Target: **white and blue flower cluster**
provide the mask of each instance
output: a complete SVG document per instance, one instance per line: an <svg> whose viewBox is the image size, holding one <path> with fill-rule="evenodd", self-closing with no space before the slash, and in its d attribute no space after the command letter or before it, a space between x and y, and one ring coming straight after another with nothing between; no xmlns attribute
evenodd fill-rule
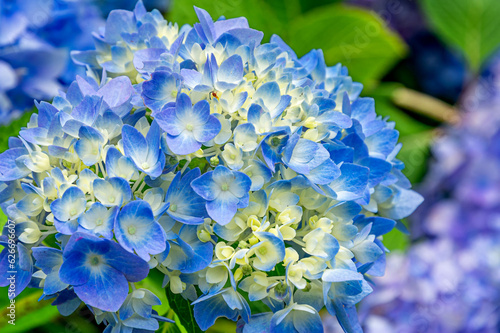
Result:
<svg viewBox="0 0 500 333"><path fill-rule="evenodd" d="M213 21L206 11L196 8L200 22L191 27L167 23L157 11L147 12L140 1L133 12L119 10L111 12L104 30L95 35L96 51L74 52L74 59L88 66L88 78L77 77L66 93L55 98L52 104L37 103L38 111L17 138L10 139L10 149L0 155L0 203L16 227L17 247L18 293L28 285L42 287L46 298L53 298L63 314L69 314L83 301L110 332L155 331L161 318L151 308L160 302L150 291L134 286L155 269L164 274L164 287L192 302L196 323L205 331L221 316L238 321L241 332L322 332L319 310L324 307L337 316L347 333L359 331L355 305L371 291L366 275L383 275L386 251L381 238L401 219L409 215L423 201L401 172L403 164L395 158L400 148L394 124L376 116L373 98L358 98L362 85L353 82L343 66L326 67L321 50L314 50L300 58L276 35L269 43L261 44L263 33L249 28L246 18ZM56 233L57 249L45 246L48 235ZM0 283L5 284L6 278L2 265Z"/></svg>

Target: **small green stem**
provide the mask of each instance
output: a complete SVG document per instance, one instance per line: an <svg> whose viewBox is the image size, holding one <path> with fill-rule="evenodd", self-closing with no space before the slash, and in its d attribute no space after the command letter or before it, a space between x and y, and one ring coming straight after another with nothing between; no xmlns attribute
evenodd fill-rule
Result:
<svg viewBox="0 0 500 333"><path fill-rule="evenodd" d="M413 112L424 115L435 120L452 124L457 124L460 120L460 114L454 107L440 100L425 94L406 88L399 88L394 90L392 97L392 101L398 106Z"/></svg>

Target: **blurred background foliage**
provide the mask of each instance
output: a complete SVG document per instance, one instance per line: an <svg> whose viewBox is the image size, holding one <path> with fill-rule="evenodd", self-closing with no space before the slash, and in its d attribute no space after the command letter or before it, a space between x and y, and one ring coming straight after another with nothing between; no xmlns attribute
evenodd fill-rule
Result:
<svg viewBox="0 0 500 333"><path fill-rule="evenodd" d="M375 97L377 113L396 122L403 148L398 156L406 165L405 173L412 182L418 184L425 173L430 154L429 148L439 132L439 127L456 120L461 94L469 84L477 79L483 65L500 45L500 0L328 0L172 0L156 1L169 21L192 25L197 21L193 5L206 9L215 18L223 16L227 18L246 16L251 27L264 32L266 42L274 34L280 35L296 52L299 58L314 48L323 50L327 64L334 65L339 62L347 66L353 79L364 84L363 96ZM102 327L95 326L86 307L69 317L61 317L49 301L36 302L42 292L27 288L17 299L17 326L5 326L5 321L0 321L1 333L17 332L90 333L102 331ZM156 309L160 315L175 318L174 312L170 309L165 293L161 288L161 277L154 275L141 282L162 298L163 305ZM7 149L8 137L16 135L20 127L27 123L30 112L0 130L0 151ZM386 236L385 243L390 250L404 250L410 241L400 231L395 230ZM235 330L235 324L220 319L210 332L230 332ZM181 325L161 325L161 332L187 332ZM0 314L5 319L7 302L6 292L2 292L0 298ZM100 1L107 11L122 1ZM5 224L6 218L0 211L0 225ZM135 1L127 1L127 9L131 9Z"/></svg>

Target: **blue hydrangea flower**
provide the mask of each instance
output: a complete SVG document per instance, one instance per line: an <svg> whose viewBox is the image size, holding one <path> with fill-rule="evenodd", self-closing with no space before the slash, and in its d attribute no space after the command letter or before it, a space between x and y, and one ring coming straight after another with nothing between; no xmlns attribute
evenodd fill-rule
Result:
<svg viewBox="0 0 500 333"><path fill-rule="evenodd" d="M55 221L61 229L61 232L65 232L70 234L76 230L78 226L78 222L77 220L85 211L87 202L84 194L78 187L69 187L64 193L61 198L53 201L50 205L50 207L54 215Z"/></svg>
<svg viewBox="0 0 500 333"><path fill-rule="evenodd" d="M74 233L65 248L63 255L64 259L59 271L61 281L73 286L75 292L81 300L90 305L106 311L117 311L126 299L129 289L128 282L136 282L142 280L148 275L149 267L145 261L134 255L129 253L114 242L85 234Z"/></svg>
<svg viewBox="0 0 500 333"><path fill-rule="evenodd" d="M91 308L97 322L107 325L106 331L154 332L165 319L156 312L164 309L146 283L136 284L150 273L164 275L162 287L169 288L171 297L190 301L198 327L208 329L220 316L239 322L239 331L321 331L318 312L325 307L349 333L358 329L356 306L371 290L370 277L384 274L386 250L381 238L395 226L396 220L409 216L422 201L402 174L403 164L395 158L400 147L394 125L377 116L373 99L359 97L362 86L353 82L342 65L327 67L321 50L314 50L300 58L278 36L272 36L270 43L261 44L263 33L249 28L246 18L213 21L206 10L195 8L200 23L180 27L166 21L158 10L148 12L140 1L132 11L111 11L104 27L93 34L96 49L71 52L75 61L88 69L49 103L36 102L37 111L16 138L9 139L9 149L0 155L0 207L14 224L15 246L21 254L17 265L21 290L28 285L44 289L44 299L52 299L62 314L70 314L83 302ZM55 233L56 242L52 251L43 245L45 238ZM7 252L3 251L0 262L5 268ZM2 239L9 236L8 228L3 231ZM12 85L12 78L6 77L6 85ZM265 307L270 313L259 313Z"/></svg>
<svg viewBox="0 0 500 333"><path fill-rule="evenodd" d="M214 139L221 129L221 125L218 119L214 116L210 114L210 104L205 100L197 102L193 107L190 97L183 93L178 95L176 102L175 107L167 108L163 110L155 115L158 123L167 134L167 143L170 149L174 154L185 155L196 152L204 143Z"/></svg>
<svg viewBox="0 0 500 333"><path fill-rule="evenodd" d="M150 259L149 255L163 252L166 247L166 241L164 232L159 223L154 220L153 212L147 202L138 200L131 202L123 207L118 214L115 224L115 234L120 245L126 250L131 252L135 251L139 257L147 261Z"/></svg>
<svg viewBox="0 0 500 333"><path fill-rule="evenodd" d="M191 185L195 192L207 201L206 206L207 211L211 218L223 225L229 223L235 214L238 208L245 208L248 204L249 200L249 196L248 192L251 186L251 181L249 177L243 173L235 171L231 171L223 166L217 166L215 170L207 173L192 181Z"/></svg>
<svg viewBox="0 0 500 333"><path fill-rule="evenodd" d="M160 130L157 123L153 122L147 134L146 138L136 129L129 125L124 125L122 130L123 144L125 155L131 159L135 164L137 168L152 177L158 177L162 172L165 162L165 156L160 149Z"/></svg>

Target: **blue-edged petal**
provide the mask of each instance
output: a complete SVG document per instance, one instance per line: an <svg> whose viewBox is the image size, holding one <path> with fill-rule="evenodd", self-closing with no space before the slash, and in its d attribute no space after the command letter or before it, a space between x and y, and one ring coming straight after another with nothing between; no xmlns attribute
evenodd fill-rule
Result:
<svg viewBox="0 0 500 333"><path fill-rule="evenodd" d="M71 220L76 219L85 211L86 202L87 202L84 194L79 188L75 187L69 187L63 194L61 198L53 201L50 206L51 210L54 215L56 219L63 222Z"/></svg>
<svg viewBox="0 0 500 333"><path fill-rule="evenodd" d="M121 306L128 295L129 287L127 280L119 271L112 267L107 265L100 265L98 269L95 269L90 272L87 282L85 284L74 286L74 291L82 301L88 305L95 307L101 310L113 312L118 311Z"/></svg>
<svg viewBox="0 0 500 333"><path fill-rule="evenodd" d="M118 241L123 248L130 252L134 251L144 260L149 261L151 255L158 254L164 251L166 247L166 236L159 223L154 220L154 216L150 206L146 201L139 200L131 202L123 207L117 216L115 224L115 235Z"/></svg>

